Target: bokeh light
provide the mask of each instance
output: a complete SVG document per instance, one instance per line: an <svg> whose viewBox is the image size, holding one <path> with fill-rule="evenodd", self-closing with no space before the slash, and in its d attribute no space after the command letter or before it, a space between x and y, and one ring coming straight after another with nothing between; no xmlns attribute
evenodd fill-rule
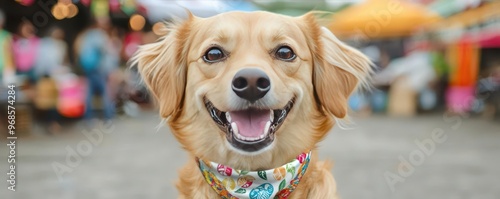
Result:
<svg viewBox="0 0 500 199"><path fill-rule="evenodd" d="M166 28L165 23L161 22L158 22L154 24L152 28L153 33L159 36L164 35L166 32Z"/></svg>
<svg viewBox="0 0 500 199"><path fill-rule="evenodd" d="M145 24L145 18L141 15L137 14L133 14L130 19L129 24L132 30L137 31L142 30L144 28Z"/></svg>
<svg viewBox="0 0 500 199"><path fill-rule="evenodd" d="M69 13L69 10L67 6L61 3L57 3L52 9L52 14L56 19L61 20L67 17Z"/></svg>
<svg viewBox="0 0 500 199"><path fill-rule="evenodd" d="M67 4L68 13L67 18L71 18L77 15L79 11L77 6L76 5L71 3L72 4Z"/></svg>

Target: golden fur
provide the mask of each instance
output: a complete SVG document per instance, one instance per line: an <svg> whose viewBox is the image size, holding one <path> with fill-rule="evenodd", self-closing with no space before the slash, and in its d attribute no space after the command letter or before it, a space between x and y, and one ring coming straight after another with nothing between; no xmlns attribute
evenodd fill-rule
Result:
<svg viewBox="0 0 500 199"><path fill-rule="evenodd" d="M180 171L182 177L176 184L182 198L216 198L216 194L204 180L195 161L196 157L230 166L234 168L248 170L270 169L283 165L302 152L313 150L310 166L299 185L289 198L336 198L336 184L330 172L331 163L317 161L316 144L322 140L335 123L335 118L344 118L347 113L347 100L352 91L360 84L365 84L371 70L371 62L363 54L341 42L327 29L319 26L312 13L299 17L290 17L264 12L230 12L207 18L200 18L190 15L188 19L170 25L168 32L164 37L155 43L145 45L140 48L134 59L145 82L158 101L162 118L166 118L174 136L191 155L190 160ZM277 133L272 148L257 154L242 154L227 147L225 135L211 119L204 104L205 97L221 110L229 110L232 102L228 95L232 78L239 69L249 66L258 67L264 71L273 82L271 90L267 95L272 101L273 106L267 108L278 109L284 106L291 98L295 97L294 107ZM213 42L221 45L230 52L227 60L214 64L206 64L201 57ZM275 59L269 54L270 50L283 43L290 45L298 58L293 62L285 62Z"/></svg>

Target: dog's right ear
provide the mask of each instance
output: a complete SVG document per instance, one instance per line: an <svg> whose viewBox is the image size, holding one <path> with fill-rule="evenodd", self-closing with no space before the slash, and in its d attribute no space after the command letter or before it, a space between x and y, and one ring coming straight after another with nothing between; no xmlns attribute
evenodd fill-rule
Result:
<svg viewBox="0 0 500 199"><path fill-rule="evenodd" d="M186 60L188 44L188 39L190 31L190 25L194 19L193 15L189 14L189 18L183 22L170 24L167 30L163 32L168 33L155 43L147 44L140 47L132 59L132 65L138 67L138 70L147 86L159 103L160 114L163 118L167 118L171 116L175 116L181 108L184 94L184 90L186 82L187 64Z"/></svg>

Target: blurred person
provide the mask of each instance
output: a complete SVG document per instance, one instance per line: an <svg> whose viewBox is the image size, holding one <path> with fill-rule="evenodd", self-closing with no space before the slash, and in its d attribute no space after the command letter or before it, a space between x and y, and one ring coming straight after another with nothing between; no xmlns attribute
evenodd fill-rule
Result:
<svg viewBox="0 0 500 199"><path fill-rule="evenodd" d="M34 73L37 78L45 76L53 76L54 72L64 66L68 65L68 57L67 53L68 49L66 42L64 41L65 33L61 28L57 27L53 27L48 31L46 36L40 40L39 49L39 53L37 54L36 61L34 68Z"/></svg>
<svg viewBox="0 0 500 199"><path fill-rule="evenodd" d="M35 35L35 28L30 21L23 20L19 26L18 35L14 37L14 41L12 47L16 69L17 75L24 76L29 80L29 83L34 83L36 79L33 68L34 68L35 63L39 48L40 39Z"/></svg>
<svg viewBox="0 0 500 199"><path fill-rule="evenodd" d="M373 80L376 85L391 85L388 95L388 113L392 115L403 116L413 116L417 113L418 98L421 93L426 92L431 82L435 79L436 75L431 63L430 56L427 51L417 50L408 54L406 57L394 59L390 64L379 73L374 76Z"/></svg>
<svg viewBox="0 0 500 199"><path fill-rule="evenodd" d="M35 77L38 81L35 89L36 97L34 100L34 104L40 114L47 117L43 117L49 126L48 131L53 134L60 132L60 125L58 122L59 118L59 114L57 111L57 101L59 94L58 85L56 82L56 72L67 64L67 45L63 39L64 37L64 31L58 27L54 27L49 30L47 36L41 39L34 69Z"/></svg>
<svg viewBox="0 0 500 199"><path fill-rule="evenodd" d="M32 86L35 81L33 70L36 54L38 50L39 39L35 36L35 28L29 21L23 20L18 27L17 34L13 36L13 38L10 50L12 52L13 64L12 70L3 71L9 73L7 76L9 80L7 82L16 84L16 126L16 130L19 135L26 134L31 132L33 122L32 118L33 114L31 106L32 99L35 98Z"/></svg>
<svg viewBox="0 0 500 199"><path fill-rule="evenodd" d="M41 115L40 119L48 124L48 131L53 134L57 134L60 130L60 126L58 122L59 116L57 112L57 101L59 93L55 80L48 76L49 75L45 75L39 79L35 87L35 94L36 96L33 101L39 116Z"/></svg>
<svg viewBox="0 0 500 199"><path fill-rule="evenodd" d="M78 118L83 116L85 112L86 94L86 82L83 78L78 76L71 71L69 67L63 67L59 70L56 70L55 79L57 83L58 87L59 93L57 101L57 112L61 115L68 118Z"/></svg>
<svg viewBox="0 0 500 199"><path fill-rule="evenodd" d="M484 117L492 119L500 115L500 62L496 62L498 63L494 63L489 72L490 72L489 76L485 78L479 80L478 87L478 94L485 97L484 99L485 107L483 110L483 115Z"/></svg>
<svg viewBox="0 0 500 199"><path fill-rule="evenodd" d="M5 16L2 10L0 10L0 77L1 83L5 84L6 85L12 82L14 77L15 71L11 49L12 49L12 38L11 34L7 31L3 29L3 27L5 20Z"/></svg>
<svg viewBox="0 0 500 199"><path fill-rule="evenodd" d="M435 88L437 95L437 105L438 107L442 107L444 108L446 104L445 99L445 95L444 95L447 89L449 80L449 74L450 68L449 64L446 59L446 57L445 46L439 44L435 46L435 50L431 53L431 59L433 67L436 73L437 78L437 82L436 83Z"/></svg>
<svg viewBox="0 0 500 199"><path fill-rule="evenodd" d="M120 67L121 63L121 57L120 55L122 47L122 42L123 40L121 36L121 32L119 28L113 27L109 33L109 45L107 45L107 53L104 59L104 67L108 74L109 74L108 79L108 92L110 96L115 104L115 107L118 107L122 104L118 102L122 99L120 99L126 92L124 85L125 75L123 71Z"/></svg>
<svg viewBox="0 0 500 199"><path fill-rule="evenodd" d="M7 112L7 104L9 95L7 91L9 89L7 86L15 81L15 68L14 66L11 52L12 38L11 34L7 31L3 29L3 27L5 20L5 16L2 10L0 10L0 106L1 104L0 110L2 113L0 119L0 128L5 129L8 124L7 121L7 114L2 114Z"/></svg>
<svg viewBox="0 0 500 199"><path fill-rule="evenodd" d="M87 80L87 89L85 119L91 119L93 116L93 98L97 95L101 96L104 113L104 118L108 120L112 119L114 112L114 104L107 88L107 83L109 75L109 69L107 65L109 61L109 47L111 43L108 33L110 29L110 20L106 17L100 17L95 19L93 24L90 28L79 35L75 47L75 51L77 55L78 64L80 65Z"/></svg>

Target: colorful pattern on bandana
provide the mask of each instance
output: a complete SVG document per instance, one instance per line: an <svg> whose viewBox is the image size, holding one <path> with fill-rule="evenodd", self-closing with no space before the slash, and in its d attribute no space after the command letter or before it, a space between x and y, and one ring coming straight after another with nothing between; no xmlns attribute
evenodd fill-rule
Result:
<svg viewBox="0 0 500 199"><path fill-rule="evenodd" d="M233 169L227 166L211 162L206 162L200 159L198 159L200 169L208 184L220 195L222 199L286 199L298 185L300 180L306 171L310 160L311 152L307 153L303 153L296 157L293 161L282 166L274 169L259 171L249 171Z"/></svg>

